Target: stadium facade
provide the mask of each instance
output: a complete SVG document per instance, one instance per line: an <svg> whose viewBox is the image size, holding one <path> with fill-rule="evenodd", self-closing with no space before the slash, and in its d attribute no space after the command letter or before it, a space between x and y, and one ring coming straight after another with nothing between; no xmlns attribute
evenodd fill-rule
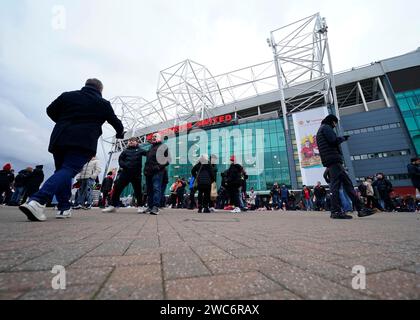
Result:
<svg viewBox="0 0 420 320"><path fill-rule="evenodd" d="M168 167L170 182L177 177L189 178L192 166L187 160L187 152L197 144L197 140L182 139L183 134L199 128L208 135L208 150L195 150L199 153L216 154L220 160L219 173L228 167L228 160L238 142L233 139L224 140L213 134L216 129L226 129L230 132L235 129L244 136L252 135L250 144L241 139L244 162L258 152L263 153L263 171L249 175L248 187L264 193L270 190L274 182L283 183L294 189L300 189L304 183L311 185L313 181L323 181L319 168L314 177L308 177L308 168L320 167L310 162L316 158L316 143L312 134L302 133L299 126L306 127L312 121L320 121L326 113L339 113L341 124L340 132L352 136L343 150L347 167L356 184L366 177L382 172L391 180L397 192L405 195L414 192L407 174L407 165L412 157L420 153L420 48L415 51L331 75L334 90L329 93L312 78L288 86L280 85L275 61L238 70L215 77L203 66L188 60L171 68L171 72L162 71L157 102L149 102L133 97L119 97L112 100L114 107L124 113L125 123L130 129L126 137L137 136L144 142L154 133L159 132L168 137L166 143L175 148L175 161ZM124 146L124 142L114 142L109 168L117 167L118 154ZM172 98L174 111L172 115L165 114L163 100ZM314 88L325 96L332 96L331 102L317 98L309 88ZM175 85L168 83L178 76L177 72L181 73L180 81ZM247 169L256 168L254 162ZM152 110L146 116L143 110ZM240 79L240 83L234 83L233 79ZM192 95L199 96L195 101ZM187 79L190 74L194 79ZM228 85L222 82L227 79Z"/></svg>

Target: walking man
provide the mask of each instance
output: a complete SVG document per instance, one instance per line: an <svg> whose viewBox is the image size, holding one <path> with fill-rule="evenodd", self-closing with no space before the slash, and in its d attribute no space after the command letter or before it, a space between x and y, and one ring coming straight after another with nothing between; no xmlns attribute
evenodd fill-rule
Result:
<svg viewBox="0 0 420 320"><path fill-rule="evenodd" d="M95 182L102 170L100 166L100 161L94 156L83 168L81 172L79 173L80 187L75 203L75 207L72 209L78 210L80 209L89 210L92 208L93 200L93 189Z"/></svg>
<svg viewBox="0 0 420 320"><path fill-rule="evenodd" d="M157 133L153 135L151 142L152 146L148 152L146 157L147 159L145 164L144 173L146 180L147 189L148 197L148 208L145 212L153 215L158 215L161 201L162 185L164 176L164 172L165 168L169 165L170 161L170 157L168 147L162 143L161 135Z"/></svg>
<svg viewBox="0 0 420 320"><path fill-rule="evenodd" d="M341 144L349 139L349 136L337 137L334 128L337 127L339 119L333 115L328 115L322 122L322 124L317 134L317 140L321 158L323 164L328 170L331 182L330 181L331 197L331 219L352 219L352 216L345 214L341 208L340 203L340 187L342 186L344 190L351 199L356 208L359 217L364 217L372 215L374 211L367 209L362 209L362 204L360 200L357 196L351 181L343 166L344 162L343 156L340 147Z"/></svg>
<svg viewBox="0 0 420 320"><path fill-rule="evenodd" d="M55 195L58 201L56 217L62 219L71 217L71 207L70 203L72 180L82 169L85 164L97 153L97 142L102 133L102 126L106 121L111 124L117 133L116 139L124 139L124 128L121 122L116 116L110 102L102 98L103 84L98 79L89 79L81 90L63 93L47 108L47 114L56 124L51 136L49 148L49 152L53 154L56 170L54 174L47 180L41 189L30 198L28 203L20 206L20 210L27 216L30 221L45 221L46 217L44 213L45 206Z"/></svg>
<svg viewBox="0 0 420 320"><path fill-rule="evenodd" d="M139 209L138 213L143 213L142 204L143 195L142 194L142 179L141 175L142 161L142 157L146 155L146 151L140 148L138 138L134 137L129 139L127 149L119 156L119 164L121 172L120 177L115 181L111 202L109 207L103 210L103 213L111 213L116 212L120 202L120 198L121 194L130 183L132 184Z"/></svg>

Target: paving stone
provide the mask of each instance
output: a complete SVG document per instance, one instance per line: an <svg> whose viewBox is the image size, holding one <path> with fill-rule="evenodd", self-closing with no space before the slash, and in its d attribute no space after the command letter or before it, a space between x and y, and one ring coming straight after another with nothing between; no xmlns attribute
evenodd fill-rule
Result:
<svg viewBox="0 0 420 320"><path fill-rule="evenodd" d="M227 259L234 258L232 255L225 251L215 246L201 246L197 247L194 247L193 251L204 261L222 260Z"/></svg>
<svg viewBox="0 0 420 320"><path fill-rule="evenodd" d="M316 275L312 273L293 266L288 267L290 268L284 268L274 271L269 269L269 270L260 271L265 275L288 290L302 298L312 300L351 300L368 299L367 297L354 290L352 290L336 283Z"/></svg>
<svg viewBox="0 0 420 320"><path fill-rule="evenodd" d="M239 298L238 300L254 300L258 301L271 300L281 300L279 301L288 300L303 300L294 294L286 290L280 290L278 291L263 294L255 295L248 296Z"/></svg>
<svg viewBox="0 0 420 320"><path fill-rule="evenodd" d="M117 267L102 289L97 296L96 299L101 300L118 300L122 299L124 300L128 299L141 300L155 300L164 299L161 272L161 265L150 265L146 266Z"/></svg>
<svg viewBox="0 0 420 320"><path fill-rule="evenodd" d="M280 260L287 263L301 268L315 274L327 279L334 281L338 281L344 279L354 277L354 275L351 268L347 268L332 264L326 261L315 259L310 256L298 254L289 254L287 255L277 256Z"/></svg>
<svg viewBox="0 0 420 320"><path fill-rule="evenodd" d="M257 271L264 269L280 269L285 266L288 266L280 260L270 257L252 257L254 258L233 259L217 261L212 261L207 263L208 266L212 272L212 273L217 274L236 273L240 272Z"/></svg>
<svg viewBox="0 0 420 320"><path fill-rule="evenodd" d="M180 278L185 278L197 276L208 275L211 273L196 254L191 251L189 252L173 253L169 253L163 254L163 267L165 280L175 279Z"/></svg>
<svg viewBox="0 0 420 320"><path fill-rule="evenodd" d="M85 256L70 266L76 268L87 268L94 267L111 266L115 266L119 267L124 266L145 265L152 264L161 264L161 258L159 253L151 253L149 254L145 254L133 256L106 256L108 257Z"/></svg>
<svg viewBox="0 0 420 320"><path fill-rule="evenodd" d="M393 270L390 271L367 275L366 280L366 288L363 292L378 299L387 300L420 300L420 275L402 271ZM342 281L343 285L351 287L351 281Z"/></svg>
<svg viewBox="0 0 420 320"><path fill-rule="evenodd" d="M126 240L128 239L119 240L113 239L115 240L108 240L103 243L98 247L96 249L89 253L89 256L118 256L118 255L122 256L126 252L133 240Z"/></svg>
<svg viewBox="0 0 420 320"><path fill-rule="evenodd" d="M46 209L48 221L42 224L30 223L17 209L1 206L0 211L0 299L190 299L272 299L277 300L302 299L418 299L418 283L420 258L420 225L415 215L399 214L381 214L365 219L355 219L351 221L332 221L326 213L284 212L249 213L234 215L222 211L212 215L200 216L190 211L165 209L159 216L138 215L134 208L121 210L116 214L105 215L98 210L76 212L72 219L61 221L54 219L54 210ZM52 269L54 265L64 265L67 272L67 291L57 292L51 289ZM352 290L352 268L356 265L366 266L368 290L364 291Z"/></svg>
<svg viewBox="0 0 420 320"><path fill-rule="evenodd" d="M168 299L172 300L211 300L230 299L276 291L282 289L277 284L257 272L250 272L248 273L239 273L226 275L222 275L173 280L166 282L166 288Z"/></svg>
<svg viewBox="0 0 420 320"><path fill-rule="evenodd" d="M377 254L370 256L358 256L335 261L333 263L351 270L356 266L361 266L365 267L367 274L379 272L398 268L407 265L407 262L386 256Z"/></svg>
<svg viewBox="0 0 420 320"><path fill-rule="evenodd" d="M64 290L56 290L50 289L34 291L29 292L20 297L20 300L88 300L92 299L99 288L99 285L90 285L86 286L79 286L69 287Z"/></svg>

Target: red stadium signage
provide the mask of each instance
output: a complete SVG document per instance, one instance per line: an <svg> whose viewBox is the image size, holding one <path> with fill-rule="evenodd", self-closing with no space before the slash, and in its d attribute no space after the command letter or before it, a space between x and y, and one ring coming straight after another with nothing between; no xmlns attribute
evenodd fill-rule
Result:
<svg viewBox="0 0 420 320"><path fill-rule="evenodd" d="M163 130L158 132L162 137L175 135L180 133L187 132L193 129L207 128L210 127L223 124L230 124L233 120L233 115L224 115L195 122L189 123L183 125L177 126ZM152 134L147 135L147 140L151 140L154 134L155 133L150 133Z"/></svg>

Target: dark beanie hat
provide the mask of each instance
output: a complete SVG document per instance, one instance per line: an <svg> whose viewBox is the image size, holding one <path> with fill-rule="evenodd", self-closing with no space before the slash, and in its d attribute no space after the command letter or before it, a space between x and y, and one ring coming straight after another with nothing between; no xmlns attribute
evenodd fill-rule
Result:
<svg viewBox="0 0 420 320"><path fill-rule="evenodd" d="M339 122L338 118L334 115L328 115L322 122L322 124L327 124L332 126L334 121L335 122L337 123Z"/></svg>

